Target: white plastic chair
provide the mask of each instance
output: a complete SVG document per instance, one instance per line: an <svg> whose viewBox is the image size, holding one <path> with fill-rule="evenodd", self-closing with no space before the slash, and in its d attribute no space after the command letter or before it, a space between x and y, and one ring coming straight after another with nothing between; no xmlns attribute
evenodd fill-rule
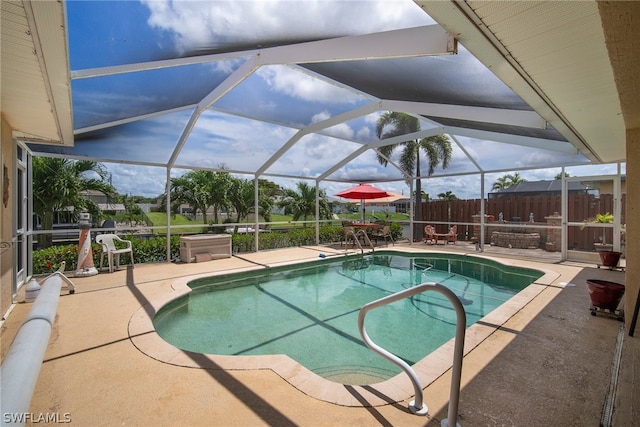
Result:
<svg viewBox="0 0 640 427"><path fill-rule="evenodd" d="M109 270L110 273L114 271L114 258L115 260L115 270L119 268L120 255L126 253L130 253L132 268L134 265L133 254L131 241L122 239L114 234L101 234L96 237L96 242L102 245L102 251L100 259L99 269L101 270L102 268L104 256L107 255ZM125 248L119 249L116 245L115 241L127 244Z"/></svg>

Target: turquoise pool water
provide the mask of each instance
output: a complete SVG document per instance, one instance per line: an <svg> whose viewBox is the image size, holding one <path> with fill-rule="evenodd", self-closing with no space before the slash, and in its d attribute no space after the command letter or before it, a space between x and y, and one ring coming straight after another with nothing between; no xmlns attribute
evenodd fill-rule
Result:
<svg viewBox="0 0 640 427"><path fill-rule="evenodd" d="M427 254L420 256L380 251L373 255L324 259L317 262L198 280L190 283L192 292L162 308L154 318L155 329L164 340L181 349L200 353L234 355L286 354L307 368L328 379L347 383L352 376L361 382L364 376L369 383L387 379L400 372L399 368L371 351L364 344L357 329L357 314L364 304L406 288L430 281L441 283L455 292L464 304L468 327L543 275L539 271L506 266L486 259L446 254ZM398 355L410 364L416 363L455 335L455 311L445 297L435 292L427 292L372 311L367 316L366 330L374 341Z"/></svg>

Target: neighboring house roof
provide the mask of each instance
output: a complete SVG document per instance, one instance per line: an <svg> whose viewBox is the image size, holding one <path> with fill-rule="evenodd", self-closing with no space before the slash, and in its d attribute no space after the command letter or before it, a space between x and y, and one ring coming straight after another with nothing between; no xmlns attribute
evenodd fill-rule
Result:
<svg viewBox="0 0 640 427"><path fill-rule="evenodd" d="M365 200L365 204L368 205L384 204L393 203L403 200L409 200L409 197L402 194L390 192L388 191L389 196L384 198L374 199Z"/></svg>
<svg viewBox="0 0 640 427"><path fill-rule="evenodd" d="M542 181L525 181L510 186L502 190L490 193L490 196L496 197L502 195L525 194L544 193L561 193L562 180L544 180ZM594 188L579 182L570 181L566 183L568 192L585 192Z"/></svg>

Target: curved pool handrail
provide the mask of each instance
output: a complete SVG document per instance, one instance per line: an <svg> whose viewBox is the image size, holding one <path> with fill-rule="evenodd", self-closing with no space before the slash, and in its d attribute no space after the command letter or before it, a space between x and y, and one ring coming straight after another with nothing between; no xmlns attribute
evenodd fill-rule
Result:
<svg viewBox="0 0 640 427"><path fill-rule="evenodd" d="M457 417L460 389L462 365L466 324L466 314L462 304L456 295L449 288L434 282L428 282L398 292L371 302L361 308L358 318L358 327L365 344L371 349L399 367L408 375L414 387L415 395L415 400L409 403L409 408L414 414L427 415L428 409L423 402L422 386L416 373L405 361L373 342L367 334L364 324L366 313L372 310L399 300L427 291L436 291L447 297L454 307L457 315L454 351L454 356L448 413L448 417L440 423L443 427L458 426Z"/></svg>

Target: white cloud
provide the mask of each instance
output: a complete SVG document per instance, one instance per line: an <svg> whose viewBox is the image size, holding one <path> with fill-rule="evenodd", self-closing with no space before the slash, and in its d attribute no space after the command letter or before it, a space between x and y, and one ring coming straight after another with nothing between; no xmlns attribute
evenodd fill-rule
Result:
<svg viewBox="0 0 640 427"><path fill-rule="evenodd" d="M273 91L298 99L312 102L353 103L360 99L357 95L337 86L285 66L266 66L259 69L256 74L265 80L265 81Z"/></svg>
<svg viewBox="0 0 640 427"><path fill-rule="evenodd" d="M313 0L255 1L191 1L145 0L142 2L149 8L150 14L148 21L149 26L172 33L176 47L181 53L201 48L217 48L229 43L245 43L279 39L286 33L287 38L295 40L305 37L333 37L341 35L361 34L377 31L411 27L434 23L425 13L415 13L418 6L411 0L343 1Z"/></svg>

